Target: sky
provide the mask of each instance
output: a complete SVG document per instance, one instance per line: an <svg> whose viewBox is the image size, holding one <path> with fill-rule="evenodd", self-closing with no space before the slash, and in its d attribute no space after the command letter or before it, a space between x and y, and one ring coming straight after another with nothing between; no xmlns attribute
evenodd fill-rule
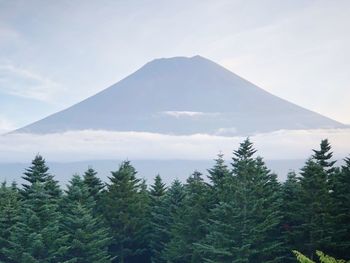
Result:
<svg viewBox="0 0 350 263"><path fill-rule="evenodd" d="M6 131L23 126L76 103L110 86L135 71L150 60L165 57L201 55L216 62L273 94L346 124L350 124L350 73L350 1L261 0L257 1L236 0L196 1L157 1L153 0L125 1L78 1L0 0L0 131Z"/></svg>

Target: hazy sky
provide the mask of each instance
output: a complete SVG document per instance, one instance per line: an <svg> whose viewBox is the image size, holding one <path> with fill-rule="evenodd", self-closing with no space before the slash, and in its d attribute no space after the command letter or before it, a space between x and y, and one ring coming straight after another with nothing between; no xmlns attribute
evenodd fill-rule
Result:
<svg viewBox="0 0 350 263"><path fill-rule="evenodd" d="M7 130L27 124L68 106L96 93L123 78L154 58L164 57L201 55L215 61L270 92L288 100L344 123L350 123L350 1L316 1L308 0L210 1L115 1L70 1L0 0L0 130Z"/></svg>

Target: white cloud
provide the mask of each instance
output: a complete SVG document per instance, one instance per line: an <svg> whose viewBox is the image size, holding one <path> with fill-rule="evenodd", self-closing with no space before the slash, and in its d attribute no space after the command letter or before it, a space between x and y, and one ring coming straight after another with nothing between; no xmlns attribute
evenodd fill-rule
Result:
<svg viewBox="0 0 350 263"><path fill-rule="evenodd" d="M165 111L161 113L172 117L178 118L185 117L191 117L208 116L215 116L219 114L220 113L208 113L204 112L186 111Z"/></svg>
<svg viewBox="0 0 350 263"><path fill-rule="evenodd" d="M0 136L0 158L2 162L9 162L28 161L38 152L42 154L50 161L73 161L107 159L180 159L213 159L220 150L229 158L233 150L237 149L239 143L243 141L245 137L229 137L198 134L186 136L179 136L138 132L121 132L85 130L43 135L35 134L11 134L4 136ZM270 133L259 134L251 137L260 155L267 159L305 159L312 153L311 149L318 147L321 139L328 138L332 145L336 157L342 158L350 154L350 129L335 129L331 130L297 130L287 131L283 130Z"/></svg>
<svg viewBox="0 0 350 263"><path fill-rule="evenodd" d="M0 92L17 96L34 99L47 102L52 102L62 90L62 87L57 83L50 79L30 70L23 68L14 66L10 64L6 64L4 65L0 65Z"/></svg>
<svg viewBox="0 0 350 263"><path fill-rule="evenodd" d="M0 134L7 133L5 132L10 132L10 131L15 129L15 124L11 122L11 121L4 117L0 115Z"/></svg>

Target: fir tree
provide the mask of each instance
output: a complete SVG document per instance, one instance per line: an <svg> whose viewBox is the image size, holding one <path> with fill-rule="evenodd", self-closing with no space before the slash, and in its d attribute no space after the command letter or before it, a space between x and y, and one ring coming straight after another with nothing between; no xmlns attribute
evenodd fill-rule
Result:
<svg viewBox="0 0 350 263"><path fill-rule="evenodd" d="M329 212L330 200L329 187L327 179L327 173L319 162L309 159L301 170L300 185L301 186L300 201L302 208L298 213L303 219L303 223L299 229L299 238L303 238L303 242L306 255L313 259L315 250L317 249L328 250L328 245L330 241L329 230L329 225L330 217Z"/></svg>
<svg viewBox="0 0 350 263"><path fill-rule="evenodd" d="M66 253L62 256L62 261L67 262L85 263L86 262L96 262L100 263L105 262L111 262L110 257L108 254L108 246L110 239L108 236L108 229L101 224L100 218L93 216L92 210L95 202L89 194L89 190L79 175L75 175L68 186L68 189L62 203L63 207L62 230L65 234L67 239L66 245L67 249Z"/></svg>
<svg viewBox="0 0 350 263"><path fill-rule="evenodd" d="M332 205L331 214L332 212L332 219L332 250L333 254L340 258L342 258L350 260L350 196L350 158L346 158L344 161L345 164L341 167L341 170L336 169L331 191Z"/></svg>
<svg viewBox="0 0 350 263"><path fill-rule="evenodd" d="M6 185L5 181L0 188L0 262L9 262L11 260L4 255L3 251L10 249L11 245L9 241L10 238L15 226L18 221L19 212L20 204L20 196L17 188L15 184L13 184L10 187Z"/></svg>
<svg viewBox="0 0 350 263"><path fill-rule="evenodd" d="M124 161L116 172L112 172L110 179L110 184L107 185L107 190L104 195L103 199L104 209L104 216L111 230L112 238L111 244L109 250L113 257L115 257L115 262L123 263L126 262L140 262L141 257L144 263L148 261L144 257L148 252L148 248L143 246L144 240L140 239L140 232L144 230L143 225L143 211L146 211L143 207L143 196L140 192L142 188L141 180L136 178L136 171L129 161Z"/></svg>
<svg viewBox="0 0 350 263"><path fill-rule="evenodd" d="M164 250L171 238L171 230L173 226L176 215L182 204L185 194L184 188L182 184L179 180L175 180L171 185L167 191L166 194L159 204L159 205L153 207L152 212L152 219L153 239L151 244L152 254L152 262L161 263L166 261L166 256Z"/></svg>
<svg viewBox="0 0 350 263"><path fill-rule="evenodd" d="M210 187L211 193L211 197L209 201L211 206L212 209L214 207L213 206L218 204L219 200L223 200L227 194L226 192L225 194L225 184L229 184L229 180L233 179L232 178L232 175L227 166L223 158L223 154L219 153L217 159L214 160L215 162L214 166L210 169L208 169L208 173L209 173L208 177L211 183Z"/></svg>
<svg viewBox="0 0 350 263"><path fill-rule="evenodd" d="M24 199L26 196L30 191L31 186L35 183L46 183L48 179L49 175L48 170L50 169L46 166L46 162L44 158L40 155L36 155L34 159L32 161L32 165L28 168L26 170L22 179L23 179L28 183L22 184L23 188L22 195L23 193Z"/></svg>
<svg viewBox="0 0 350 263"><path fill-rule="evenodd" d="M321 141L319 150L313 150L314 153L312 157L316 162L322 166L327 173L331 173L334 171L333 167L336 162L336 161L331 160L333 156L333 152L331 152L331 146L327 139L325 139Z"/></svg>
<svg viewBox="0 0 350 263"><path fill-rule="evenodd" d="M84 184L86 185L89 192L89 195L97 202L98 202L100 195L100 194L104 187L104 183L101 180L101 179L96 176L98 174L97 173L93 168L89 167L87 171L85 171L83 178Z"/></svg>
<svg viewBox="0 0 350 263"><path fill-rule="evenodd" d="M63 243L65 238L60 232L59 225L60 213L58 207L58 201L59 195L53 194L61 191L58 187L52 176L48 174L48 168L44 160L41 156L37 155L32 162L32 166L27 169L23 178L27 183L23 184L21 208L19 212L18 221L13 228L9 241L12 246L8 249L4 249L4 252L11 261L20 262L57 262L56 260L64 249Z"/></svg>
<svg viewBox="0 0 350 263"><path fill-rule="evenodd" d="M197 243L203 239L206 233L205 222L208 215L209 206L208 197L208 185L203 180L201 173L196 171L187 179L187 183L185 186L185 192L186 194L183 200L182 206L180 206L174 218L174 223L171 229L171 237L170 242L165 246L164 256L168 262L202 262L201 256L195 248L194 243Z"/></svg>
<svg viewBox="0 0 350 263"><path fill-rule="evenodd" d="M46 191L43 184L35 181L30 187L30 191L26 194L27 198L22 201L22 207L21 207L18 221L13 229L9 240L11 247L4 250L5 255L9 258L11 262L59 262L58 259L64 250L64 238L60 231L58 221L60 217L56 204L50 201L50 197Z"/></svg>
<svg viewBox="0 0 350 263"><path fill-rule="evenodd" d="M164 184L160 176L161 175L157 175L154 180L154 184L150 188L150 198L151 202L150 207L151 211L150 224L151 229L150 236L150 242L151 262L162 262L162 259L160 258L160 254L164 247L164 241L167 237L165 230L164 232L163 224L164 216L163 214L166 210L164 206L164 198L166 194L167 190L165 183Z"/></svg>
<svg viewBox="0 0 350 263"><path fill-rule="evenodd" d="M303 222L303 219L299 213L303 207L300 202L301 187L296 174L294 171L288 173L287 179L283 185L282 190L282 204L281 208L282 212L282 228L284 240L284 245L285 255L284 262L296 262L293 253L292 255L292 250L299 250L303 248L302 239L299 234L298 230Z"/></svg>
<svg viewBox="0 0 350 263"><path fill-rule="evenodd" d="M279 185L275 175L270 173L261 158L253 158L255 151L251 142L247 138L234 153L232 166L233 178L226 182L224 192L226 193L217 205L212 209L208 224L208 233L205 239L196 245L203 254L206 262L281 262L279 255L281 251L281 243L279 239L280 213L280 206Z"/></svg>

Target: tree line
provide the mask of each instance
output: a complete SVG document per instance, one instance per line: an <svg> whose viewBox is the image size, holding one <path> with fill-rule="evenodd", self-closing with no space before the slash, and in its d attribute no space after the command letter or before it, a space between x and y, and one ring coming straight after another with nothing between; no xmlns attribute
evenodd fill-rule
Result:
<svg viewBox="0 0 350 263"><path fill-rule="evenodd" d="M142 262L167 263L233 262L237 263L286 262L297 262L292 250L299 251L311 260L316 260L316 249L337 258L350 259L350 158L345 158L343 166L337 167L328 140L322 140L319 149L315 150L299 172L289 172L286 182L279 182L276 175L269 170L261 157L257 156L252 143L246 138L233 153L230 165L226 165L223 155L219 154L211 168L207 170L207 179L198 171L193 172L184 183L176 179L168 186L163 183L161 176L157 175L150 187L139 176L129 160L122 162L116 171L111 172L108 182L102 182L94 169L90 168L81 176L74 174L64 191L50 173L43 157L38 154L23 174L24 183L20 186L15 183L9 185L4 182L0 188L0 262L19 262L23 263L40 262L64 262L68 263L105 262L131 263Z"/></svg>

